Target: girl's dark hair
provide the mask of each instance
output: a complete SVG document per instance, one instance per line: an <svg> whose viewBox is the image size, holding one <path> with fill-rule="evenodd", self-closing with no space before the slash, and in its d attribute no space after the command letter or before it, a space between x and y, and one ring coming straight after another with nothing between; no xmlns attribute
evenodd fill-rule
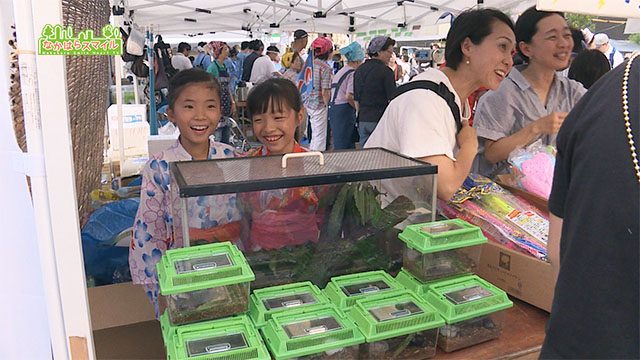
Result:
<svg viewBox="0 0 640 360"><path fill-rule="evenodd" d="M465 11L456 17L447 35L445 53L446 66L455 70L463 60L462 44L466 38L469 38L473 44L478 45L492 32L494 23L498 21L502 22L508 26L513 30L514 26L510 18L505 14L498 10L489 8L478 9Z"/></svg>
<svg viewBox="0 0 640 360"><path fill-rule="evenodd" d="M516 48L523 58L528 61L528 57L522 53L519 44L521 41L528 44L530 43L533 37L538 32L537 24L544 18L554 15L558 15L564 18L564 13L560 12L539 11L533 5L520 15L515 24L515 32L517 45Z"/></svg>
<svg viewBox="0 0 640 360"><path fill-rule="evenodd" d="M603 53L596 49L581 51L573 61L568 72L568 77L583 84L584 87L588 89L601 77L607 73L611 68L609 61Z"/></svg>
<svg viewBox="0 0 640 360"><path fill-rule="evenodd" d="M201 69L193 68L191 69L180 71L170 79L168 96L169 108L173 109L175 103L180 94L187 85L196 84L202 84L206 85L211 89L220 97L221 89L219 82L208 73Z"/></svg>
<svg viewBox="0 0 640 360"><path fill-rule="evenodd" d="M302 109L301 95L294 83L287 79L281 78L271 78L253 87L248 94L247 103L247 110L249 118L255 115L266 113L271 105L272 111L279 112L283 110L283 104L298 112Z"/></svg>

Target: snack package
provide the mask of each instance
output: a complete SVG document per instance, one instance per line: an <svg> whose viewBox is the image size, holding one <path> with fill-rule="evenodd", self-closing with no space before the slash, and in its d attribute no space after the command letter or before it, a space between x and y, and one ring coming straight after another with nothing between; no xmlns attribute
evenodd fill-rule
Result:
<svg viewBox="0 0 640 360"><path fill-rule="evenodd" d="M518 149L512 151L508 158L508 162L512 165L511 169L521 188L541 197L548 200L550 194L553 181L553 176L555 164L555 160L556 148L550 145L543 145L541 139L524 148Z"/></svg>
<svg viewBox="0 0 640 360"><path fill-rule="evenodd" d="M509 248L523 252L542 260L547 260L547 244L549 223L547 216L540 212L533 206L524 200L508 192L498 185L487 178L471 173L463 185L449 202L439 201L438 207L446 217L463 219L481 228L488 239L501 244Z"/></svg>

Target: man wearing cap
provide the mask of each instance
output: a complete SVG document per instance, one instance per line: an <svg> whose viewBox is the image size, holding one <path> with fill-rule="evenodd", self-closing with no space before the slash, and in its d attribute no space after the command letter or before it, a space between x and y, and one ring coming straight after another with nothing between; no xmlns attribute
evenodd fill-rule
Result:
<svg viewBox="0 0 640 360"><path fill-rule="evenodd" d="M603 33L599 33L594 36L594 41L595 47L605 55L609 60L612 69L624 62L624 57L614 46L610 44L609 37Z"/></svg>
<svg viewBox="0 0 640 360"><path fill-rule="evenodd" d="M294 40L291 45L291 48L292 52L297 52L301 53L303 49L307 48L308 40L308 34L305 30L299 29L294 31Z"/></svg>
<svg viewBox="0 0 640 360"><path fill-rule="evenodd" d="M279 49L275 46L267 46L266 56L262 56L256 59L253 65L250 78L249 80L254 84L257 84L271 77L278 76L281 74L276 70L274 63L275 62L279 61Z"/></svg>
<svg viewBox="0 0 640 360"><path fill-rule="evenodd" d="M306 61L307 55L305 51L303 54L303 50L307 47L308 41L308 34L305 30L299 29L294 31L293 36L294 40L291 44L289 49L282 55L282 66L287 70L291 64L290 62L285 62L286 58L289 60L293 58L293 53L297 52L300 56L302 58L303 62Z"/></svg>
<svg viewBox="0 0 640 360"><path fill-rule="evenodd" d="M327 146L328 112L328 105L330 100L331 90L332 68L326 63L333 50L333 43L328 37L319 37L312 42L311 47L313 54L313 85L312 89L307 95L303 93L303 102L308 114L311 133L309 149L313 151L325 151Z"/></svg>
<svg viewBox="0 0 640 360"><path fill-rule="evenodd" d="M254 40L250 42L250 48L252 51L245 59L243 65L242 76L242 80L249 83L252 73L252 69L255 61L260 57L261 57L264 50L264 43L260 40Z"/></svg>
<svg viewBox="0 0 640 360"><path fill-rule="evenodd" d="M343 67L334 75L332 85L331 99L328 112L329 124L333 138L333 146L334 150L345 149L354 149L356 140L356 115L355 104L353 94L353 80L355 70L362 64L365 54L361 46L357 42L353 42L345 47L340 49L340 53L347 59L347 64Z"/></svg>
<svg viewBox="0 0 640 360"><path fill-rule="evenodd" d="M356 103L356 108L358 112L358 127L360 138L360 144L363 146L375 128L396 90L395 80L393 71L387 65L391 58L395 42L392 38L385 36L377 36L372 39L367 48L367 52L370 58L363 63L356 71L354 77L354 99Z"/></svg>

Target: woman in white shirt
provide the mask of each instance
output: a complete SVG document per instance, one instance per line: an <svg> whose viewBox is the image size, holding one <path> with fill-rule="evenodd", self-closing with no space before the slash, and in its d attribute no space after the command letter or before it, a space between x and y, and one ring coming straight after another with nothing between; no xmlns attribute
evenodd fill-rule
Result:
<svg viewBox="0 0 640 360"><path fill-rule="evenodd" d="M477 151L478 144L475 130L465 121L470 116L469 106L466 100L472 92L481 87L496 89L511 69L513 64L512 57L515 47L515 37L512 23L508 16L498 10L486 8L463 12L455 19L447 36L447 46L445 52L446 66L440 70L431 68L416 76L408 84L421 80L431 81L445 87L454 96L458 114L463 120L459 129L451 108L446 101L435 92L423 89L414 90L403 93L390 102L378 125L366 143L365 148L382 147L438 166L438 182L437 197L447 201L461 185L468 174Z"/></svg>

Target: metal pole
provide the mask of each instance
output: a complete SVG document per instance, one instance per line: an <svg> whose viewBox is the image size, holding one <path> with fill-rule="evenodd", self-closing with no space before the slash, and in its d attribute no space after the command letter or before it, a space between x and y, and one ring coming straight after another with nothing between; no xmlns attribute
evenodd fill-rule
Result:
<svg viewBox="0 0 640 360"><path fill-rule="evenodd" d="M125 161L125 143L124 136L123 113L122 79L122 60L120 56L115 56L115 72L116 100L118 139L119 156L120 176L117 177L119 187L121 186L122 174L124 173ZM121 16L113 16L113 23L116 28L120 27Z"/></svg>
<svg viewBox="0 0 640 360"><path fill-rule="evenodd" d="M46 118L40 123L44 158L43 162L49 203L49 216L51 227L51 240L55 253L55 261L57 268L59 293L62 305L62 312L66 339L68 348L68 356L55 354L55 359L78 358L95 359L93 339L80 232L74 163L67 89L66 59L62 56L36 56L37 73L43 75L38 78L37 91L41 112ZM31 0L33 4L33 28L40 30L47 24L61 24L63 20L61 1L39 0Z"/></svg>
<svg viewBox="0 0 640 360"><path fill-rule="evenodd" d="M188 205L187 198L182 198L180 199L181 205L181 229L183 237L183 247L189 247L190 245L189 229L188 216L188 212L187 207Z"/></svg>
<svg viewBox="0 0 640 360"><path fill-rule="evenodd" d="M36 65L35 42L33 24L32 4L31 0L14 0L13 5L19 51L19 60L21 91L23 106L25 129L29 156L32 160L30 175L36 230L45 294L47 301L47 310L52 349L55 358L65 359L69 357L67 341L56 259L56 253L53 240L50 207L47 185L46 171L44 167L44 150Z"/></svg>
<svg viewBox="0 0 640 360"><path fill-rule="evenodd" d="M133 81L134 99L135 105L140 104L140 101L138 87L138 79L136 75L134 74L132 74Z"/></svg>
<svg viewBox="0 0 640 360"><path fill-rule="evenodd" d="M156 118L156 110L155 85L154 62L154 49L153 32L151 28L147 32L147 53L149 65L149 113L150 135L158 135L158 126ZM159 62L159 66L161 66L160 61Z"/></svg>

